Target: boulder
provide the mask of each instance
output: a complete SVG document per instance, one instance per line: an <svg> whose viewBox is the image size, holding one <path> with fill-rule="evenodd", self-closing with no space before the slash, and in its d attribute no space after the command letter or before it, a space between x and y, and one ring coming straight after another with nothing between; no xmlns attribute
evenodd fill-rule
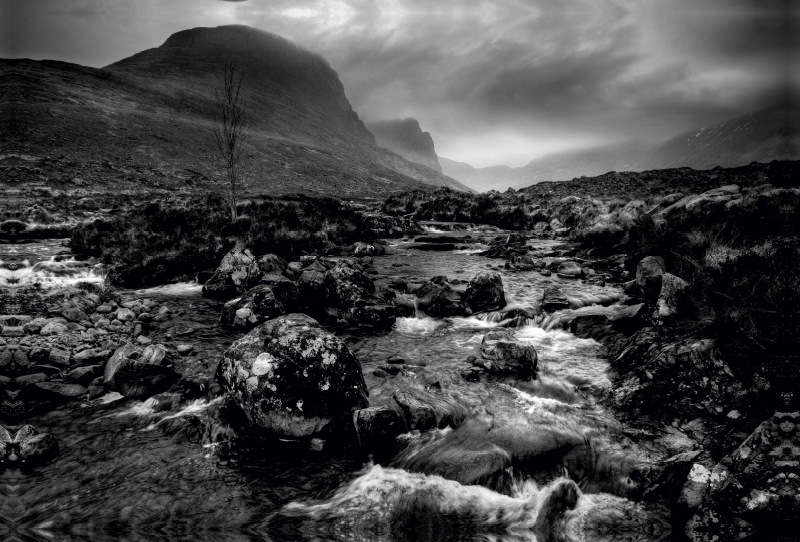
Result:
<svg viewBox="0 0 800 542"><path fill-rule="evenodd" d="M323 277L324 309L325 313L336 318L355 324L361 324L379 327L391 327L396 320L396 313L394 307L375 296L376 289L374 283L367 275L344 262L340 262L337 266L327 271Z"/></svg>
<svg viewBox="0 0 800 542"><path fill-rule="evenodd" d="M396 450L396 436L405 431L405 423L397 411L389 406L371 407L355 411L353 415L353 422L360 445L365 451L383 456L391 456Z"/></svg>
<svg viewBox="0 0 800 542"><path fill-rule="evenodd" d="M548 312L552 312L569 308L569 301L565 294L556 286L549 286L544 289L542 300L542 310Z"/></svg>
<svg viewBox="0 0 800 542"><path fill-rule="evenodd" d="M247 249L237 247L226 254L212 276L204 284L202 290L204 296L215 299L227 299L235 295L239 291L246 291L245 285L251 282L250 274L258 269L252 265L257 261L252 253Z"/></svg>
<svg viewBox="0 0 800 542"><path fill-rule="evenodd" d="M27 425L19 429L13 437L6 429L0 427L0 461L6 461L12 464L24 462L28 466L41 464L53 458L58 452L57 440L50 433L41 433L32 426Z"/></svg>
<svg viewBox="0 0 800 542"><path fill-rule="evenodd" d="M61 335L68 332L70 330L65 323L54 321L50 321L41 328L39 334L43 336L48 336Z"/></svg>
<svg viewBox="0 0 800 542"><path fill-rule="evenodd" d="M252 279L258 280L259 275L279 275L283 274L289 264L282 258L274 254L267 254L257 258L255 262L257 269L253 269L250 274L251 281Z"/></svg>
<svg viewBox="0 0 800 542"><path fill-rule="evenodd" d="M692 514L685 531L690 541L739 540L746 538L757 540L782 540L787 530L797 518L798 496L800 489L797 472L797 458L800 447L800 412L778 412L763 422L730 454L713 467L697 463L692 467L677 503Z"/></svg>
<svg viewBox="0 0 800 542"><path fill-rule="evenodd" d="M506 262L505 267L508 269L512 269L520 271L527 271L537 269L536 261L530 256L526 254L512 254L508 261Z"/></svg>
<svg viewBox="0 0 800 542"><path fill-rule="evenodd" d="M452 288L448 282L435 282L432 280L424 283L414 292L418 300L418 308L428 315L436 317L463 316L466 312L466 306L462 301L461 295Z"/></svg>
<svg viewBox="0 0 800 542"><path fill-rule="evenodd" d="M47 325L47 320L43 318L39 317L29 321L23 324L23 329L26 334L39 335L43 327Z"/></svg>
<svg viewBox="0 0 800 542"><path fill-rule="evenodd" d="M142 399L166 390L179 379L179 375L172 369L159 364L163 359L159 360L157 355L150 351L147 358L144 357L144 352L138 345L126 344L117 349L106 364L103 376L103 384L109 391L116 391L127 397ZM149 363L155 359L159 363Z"/></svg>
<svg viewBox="0 0 800 542"><path fill-rule="evenodd" d="M353 253L357 256L367 256L380 255L385 254L385 249L382 245L376 244L369 244L361 242L358 242L353 245Z"/></svg>
<svg viewBox="0 0 800 542"><path fill-rule="evenodd" d="M496 310L504 308L506 304L502 279L498 272L483 271L475 275L469 283L465 296L465 302L473 312L478 312Z"/></svg>
<svg viewBox="0 0 800 542"><path fill-rule="evenodd" d="M335 421L350 417L356 410L368 407L368 394L359 363L341 340L323 330L315 320L303 314L291 314L267 321L234 343L225 353L217 371L217 380L231 395L251 422L273 432L281 438L311 438L324 434Z"/></svg>
<svg viewBox="0 0 800 542"><path fill-rule="evenodd" d="M68 321L77 323L83 321L88 320L88 316L84 312L79 309L75 308L70 308L65 310L62 316L68 320Z"/></svg>
<svg viewBox="0 0 800 542"><path fill-rule="evenodd" d="M300 275L297 282L302 306L316 308L321 308L324 303L324 289L323 285L324 277L324 272L314 271L316 270L306 269Z"/></svg>
<svg viewBox="0 0 800 542"><path fill-rule="evenodd" d="M66 401L83 398L87 393L87 389L81 385L61 382L39 382L33 385L39 393L38 394L48 400Z"/></svg>
<svg viewBox="0 0 800 542"><path fill-rule="evenodd" d="M136 320L137 315L132 309L128 308L121 308L116 311L116 319L123 323Z"/></svg>
<svg viewBox="0 0 800 542"><path fill-rule="evenodd" d="M659 256L647 256L638 263L636 270L636 276L635 280L636 284L643 293L645 300L650 303L654 303L657 299L659 295L661 287L662 277L665 272L665 266L663 258Z"/></svg>
<svg viewBox="0 0 800 542"><path fill-rule="evenodd" d="M572 261L565 261L561 262L557 269L557 275L561 278L568 278L573 279L580 278L582 274L582 270L580 265L576 262Z"/></svg>
<svg viewBox="0 0 800 542"><path fill-rule="evenodd" d="M88 386L94 379L103 374L103 367L100 365L92 365L90 366L79 367L72 370L66 375L67 380L73 383L79 384L82 386Z"/></svg>
<svg viewBox="0 0 800 542"><path fill-rule="evenodd" d="M57 348L52 348L49 353L48 359L51 364L60 365L66 366L70 364L70 360L71 356L69 351Z"/></svg>
<svg viewBox="0 0 800 542"><path fill-rule="evenodd" d="M257 286L268 286L272 291L277 301L283 308L284 313L296 311L299 307L301 297L298 285L293 281L282 275L270 274L266 274L261 276Z"/></svg>
<svg viewBox="0 0 800 542"><path fill-rule="evenodd" d="M393 398L402 416L407 431L418 430L422 431L434 428L442 429L448 426L455 428L461 424L465 417L465 410L460 406L441 394L436 394L432 391L413 389L403 389L394 391Z"/></svg>
<svg viewBox="0 0 800 542"><path fill-rule="evenodd" d="M513 337L513 333L508 330L489 332L483 338L480 349L481 356L490 362L476 359L476 363L484 368L489 372L497 376L514 376L526 379L531 379L535 377L538 369L538 356L534 347L516 342Z"/></svg>
<svg viewBox="0 0 800 542"><path fill-rule="evenodd" d="M656 307L653 316L653 321L661 325L667 324L677 316L679 308L679 302L683 293L688 286L688 283L679 277L665 272L662 277L660 292L656 303Z"/></svg>
<svg viewBox="0 0 800 542"><path fill-rule="evenodd" d="M237 327L250 328L284 313L284 307L277 299L271 287L264 285L257 285L242 296L229 301L223 306L220 324Z"/></svg>

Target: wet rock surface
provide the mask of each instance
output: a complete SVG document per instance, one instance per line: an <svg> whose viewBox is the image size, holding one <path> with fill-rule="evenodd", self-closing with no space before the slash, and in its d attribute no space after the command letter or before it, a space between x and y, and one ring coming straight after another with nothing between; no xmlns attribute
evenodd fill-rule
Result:
<svg viewBox="0 0 800 542"><path fill-rule="evenodd" d="M309 438L324 434L335 420L351 417L353 412L368 405L367 389L358 363L342 341L323 330L316 321L302 314L294 314L268 321L232 345L223 358L217 372L220 382L234 398L252 422L284 438Z"/></svg>

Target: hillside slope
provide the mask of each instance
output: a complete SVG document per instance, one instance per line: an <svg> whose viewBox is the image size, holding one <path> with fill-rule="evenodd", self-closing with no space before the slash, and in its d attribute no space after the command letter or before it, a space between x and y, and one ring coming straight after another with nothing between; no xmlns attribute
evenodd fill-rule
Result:
<svg viewBox="0 0 800 542"><path fill-rule="evenodd" d="M182 31L170 37L162 46L142 52L100 70L61 62L18 60L0 60L0 98L16 133L5 129L0 144L6 151L43 156L62 155L79 165L74 169L88 184L129 182L161 186L184 186L187 182L212 184L218 179L206 166L211 149L210 134L213 112L213 89L219 85L223 63L233 60L244 77L244 87L251 120L251 145L255 166L248 192L277 194L298 192L346 197L378 197L390 192L437 186L469 190L455 181L376 145L373 137L353 111L336 73L324 59L274 35L242 25Z"/></svg>

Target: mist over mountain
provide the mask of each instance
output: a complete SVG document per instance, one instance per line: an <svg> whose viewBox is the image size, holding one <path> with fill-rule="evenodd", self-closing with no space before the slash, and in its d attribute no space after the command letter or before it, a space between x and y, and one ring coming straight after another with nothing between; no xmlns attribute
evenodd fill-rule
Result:
<svg viewBox="0 0 800 542"><path fill-rule="evenodd" d="M412 118L374 122L366 125L369 131L374 135L378 145L393 151L407 159L426 166L442 174L442 169L435 151L433 139L429 132L423 132L417 120Z"/></svg>
<svg viewBox="0 0 800 542"><path fill-rule="evenodd" d="M634 141L602 147L551 154L533 160L523 167L494 166L485 168L474 168L468 164L439 157L444 173L477 190L496 190L517 189L540 182L568 180L583 176L590 177L613 171L641 171L670 168L689 167L697 169L710 169L716 167L738 167L754 162L769 162L773 160L795 160L800 158L800 146L797 141L800 127L800 111L795 107L783 106L769 108L708 127L699 127L676 136L661 144L651 144Z"/></svg>
<svg viewBox="0 0 800 542"><path fill-rule="evenodd" d="M18 60L3 60L0 64L6 101L12 100L16 126L30 127L21 139L26 153L39 155L52 150L83 160L97 160L101 155L112 161L123 160L140 169L156 169L165 177L196 175L211 153L210 131L214 112L214 89L220 86L223 64L233 60L244 79L243 92L248 108L251 151L254 157L253 189L276 193L300 192L358 197L432 186L447 186L459 190L469 190L452 179L380 147L353 110L337 74L323 57L305 50L279 36L246 26L239 25L183 30L169 37L160 47L149 49L98 70L61 62Z"/></svg>

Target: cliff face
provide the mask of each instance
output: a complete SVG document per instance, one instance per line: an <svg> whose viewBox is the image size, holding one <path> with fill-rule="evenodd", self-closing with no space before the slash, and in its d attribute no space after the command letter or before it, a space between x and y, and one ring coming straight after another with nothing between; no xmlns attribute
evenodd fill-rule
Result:
<svg viewBox="0 0 800 542"><path fill-rule="evenodd" d="M370 123L366 126L374 136L379 146L388 149L411 161L424 165L442 174L442 169L435 151L433 140L430 133L422 131L418 121L412 118L401 119Z"/></svg>

